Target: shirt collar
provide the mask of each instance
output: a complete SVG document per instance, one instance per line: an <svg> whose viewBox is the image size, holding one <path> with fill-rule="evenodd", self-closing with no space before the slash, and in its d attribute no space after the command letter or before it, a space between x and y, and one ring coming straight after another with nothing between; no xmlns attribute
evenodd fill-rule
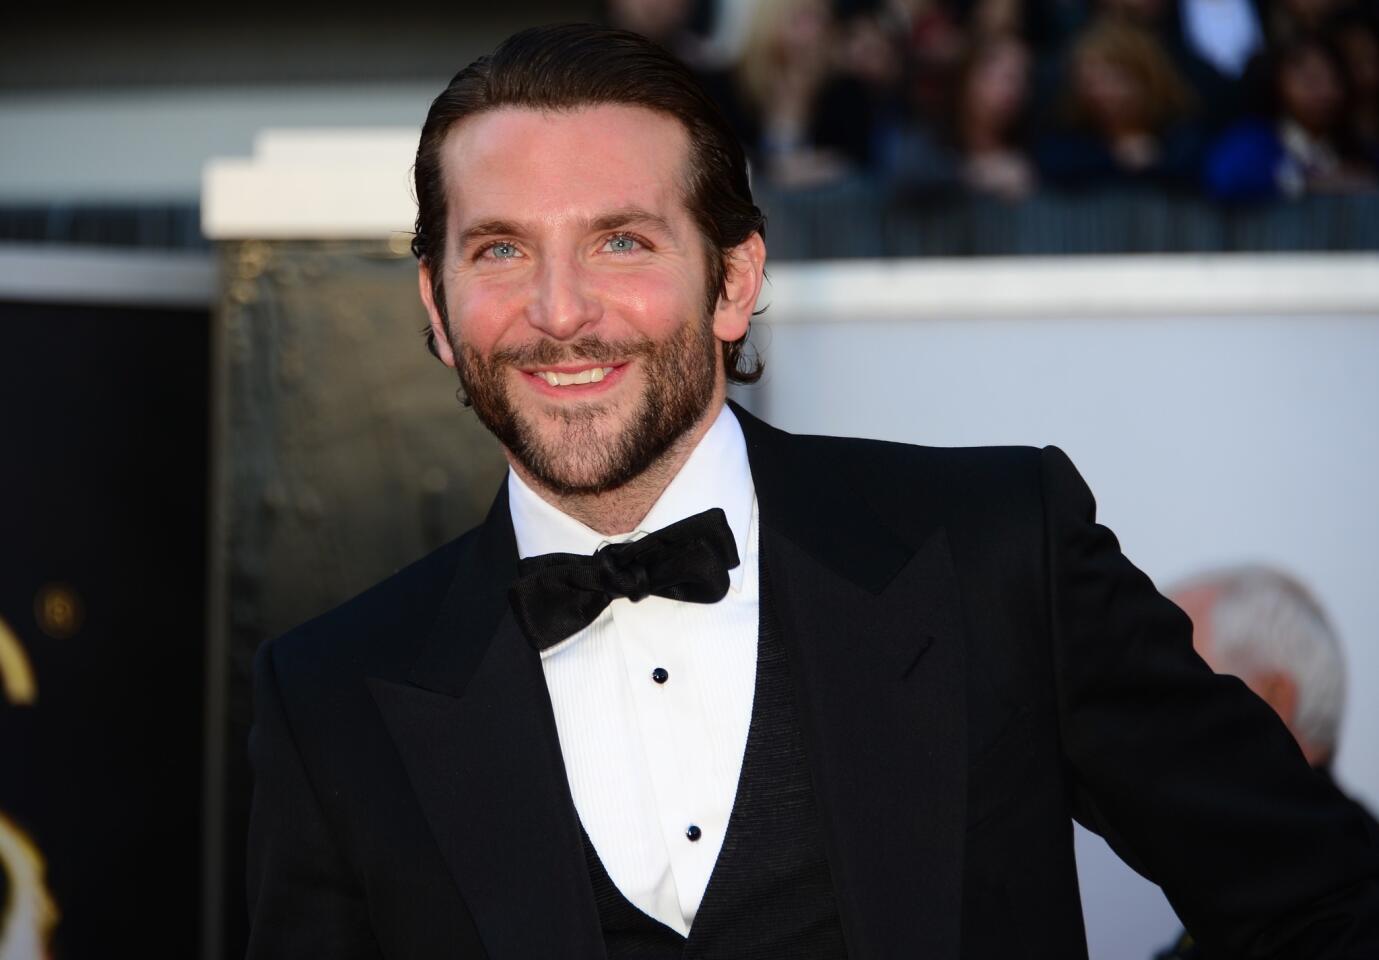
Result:
<svg viewBox="0 0 1379 960"><path fill-rule="evenodd" d="M519 558L559 552L591 556L604 543L635 539L713 507L723 508L735 541L740 562L730 573L730 585L734 592L741 589L747 557L747 541L755 495L743 430L726 404L674 478L632 533L608 538L545 501L510 468L508 476L508 498Z"/></svg>

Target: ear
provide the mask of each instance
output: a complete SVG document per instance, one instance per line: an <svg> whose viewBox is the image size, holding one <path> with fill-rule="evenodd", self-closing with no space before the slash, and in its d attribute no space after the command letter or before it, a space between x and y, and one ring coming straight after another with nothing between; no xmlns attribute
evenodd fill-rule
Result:
<svg viewBox="0 0 1379 960"><path fill-rule="evenodd" d="M736 341L747 334L763 283L766 252L764 241L759 233L754 232L747 240L728 251L725 257L725 271L724 294L719 298L714 312L713 331L717 339L726 342Z"/></svg>
<svg viewBox="0 0 1379 960"><path fill-rule="evenodd" d="M420 297L427 311L433 336L435 341L437 353L442 362L451 368L455 368L455 359L446 324L435 302L431 270L427 260L420 260L418 266L418 277Z"/></svg>

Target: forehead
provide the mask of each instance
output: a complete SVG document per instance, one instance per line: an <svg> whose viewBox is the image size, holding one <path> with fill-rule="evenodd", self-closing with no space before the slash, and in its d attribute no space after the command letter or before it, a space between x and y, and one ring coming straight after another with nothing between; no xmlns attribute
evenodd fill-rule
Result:
<svg viewBox="0 0 1379 960"><path fill-rule="evenodd" d="M670 219L683 209L681 187L688 156L688 137L681 123L669 116L646 108L624 105L597 105L570 110L554 111L509 107L488 111L461 122L448 134L441 151L451 224L497 219L555 223L568 219L591 218L612 209L639 206Z"/></svg>

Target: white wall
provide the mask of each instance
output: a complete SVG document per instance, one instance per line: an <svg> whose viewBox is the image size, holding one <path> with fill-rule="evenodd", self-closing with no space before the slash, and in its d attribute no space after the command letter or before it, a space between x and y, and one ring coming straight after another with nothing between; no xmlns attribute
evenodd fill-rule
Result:
<svg viewBox="0 0 1379 960"><path fill-rule="evenodd" d="M1241 258L1162 258L907 265L842 264L777 268L772 274L773 305L755 334L769 365L763 385L740 392L742 400L788 430L877 437L934 445L1057 444L1068 452L1098 496L1100 519L1118 533L1126 553L1162 587L1207 566L1244 561L1262 561L1290 569L1314 589L1340 633L1350 660L1351 686L1337 773L1342 783L1375 808L1379 803L1379 599L1371 550L1379 540L1379 432L1373 421L1379 405L1379 257ZM1123 866L1097 837L1082 832L1077 844L1093 960L1144 960L1173 937L1178 925L1159 891Z"/></svg>

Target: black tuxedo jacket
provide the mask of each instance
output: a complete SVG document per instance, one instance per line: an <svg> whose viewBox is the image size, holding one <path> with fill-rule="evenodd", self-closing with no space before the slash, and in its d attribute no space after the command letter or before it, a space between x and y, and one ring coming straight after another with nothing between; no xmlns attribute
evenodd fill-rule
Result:
<svg viewBox="0 0 1379 960"><path fill-rule="evenodd" d="M851 958L1072 958L1086 956L1070 830L1073 816L1106 837L1133 866L1163 886L1190 930L1219 957L1379 958L1379 858L1355 809L1306 765L1282 723L1236 679L1214 676L1191 651L1189 620L1122 556L1113 534L1093 521L1093 498L1061 451L1006 448L948 450L782 433L739 411L759 500L761 549L793 673L802 730ZM498 495L486 523L355 599L263 648L256 660L256 723L249 744L256 779L250 833L251 958L601 958L605 951L539 658L517 629L506 599L517 557L505 492Z"/></svg>

